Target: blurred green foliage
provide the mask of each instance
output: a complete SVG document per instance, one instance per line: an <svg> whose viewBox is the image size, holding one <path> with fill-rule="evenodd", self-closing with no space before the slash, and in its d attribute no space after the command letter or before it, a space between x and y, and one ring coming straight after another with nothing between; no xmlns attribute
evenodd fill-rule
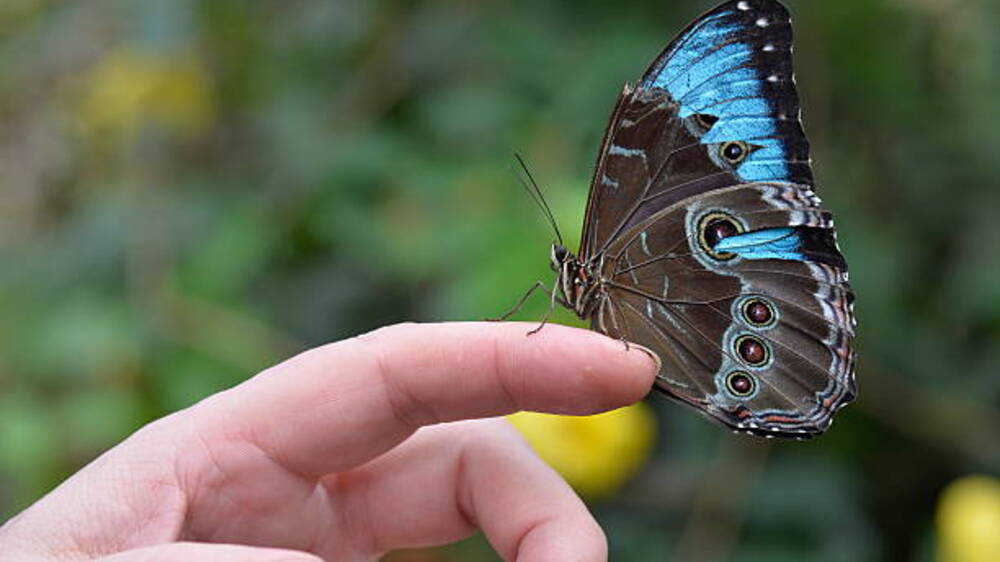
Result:
<svg viewBox="0 0 1000 562"><path fill-rule="evenodd" d="M291 1L181 0L158 2L8 0L0 5L0 511L12 515L139 425L218 391L301 349L396 321L479 319L505 310L535 279L551 279L546 262L551 234L514 179L512 147L525 154L566 232L578 232L596 148L616 95L687 21L712 5L708 0L626 2ZM618 496L594 506L610 537L614 560L926 560L933 555L935 501L944 485L965 473L1000 473L1000 220L1000 4L992 0L789 1L796 19L796 67L820 194L835 213L859 300L860 401L843 412L829 434L810 443L766 443L735 437L661 400L659 447L645 472ZM395 555L397 560L493 560L481 540L444 549ZM539 318L548 304L539 298L522 317Z"/></svg>

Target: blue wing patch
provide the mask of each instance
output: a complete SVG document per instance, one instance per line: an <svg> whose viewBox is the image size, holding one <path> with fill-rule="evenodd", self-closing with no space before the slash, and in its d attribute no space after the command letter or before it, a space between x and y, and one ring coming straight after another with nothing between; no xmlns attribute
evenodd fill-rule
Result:
<svg viewBox="0 0 1000 562"><path fill-rule="evenodd" d="M791 227L781 227L755 231L724 238L717 243L713 249L718 252L725 252L735 254L746 259L774 259L806 261L806 257L802 250L802 240L797 231Z"/></svg>
<svg viewBox="0 0 1000 562"><path fill-rule="evenodd" d="M640 82L640 87L664 90L679 104L679 117L686 118L698 114L708 114L718 118L700 140L704 145L742 140L754 149L734 170L743 181L795 181L812 184L807 142L798 119L799 103L791 72L791 27L788 12L775 0L740 0L726 3L693 23L675 40L653 64Z"/></svg>

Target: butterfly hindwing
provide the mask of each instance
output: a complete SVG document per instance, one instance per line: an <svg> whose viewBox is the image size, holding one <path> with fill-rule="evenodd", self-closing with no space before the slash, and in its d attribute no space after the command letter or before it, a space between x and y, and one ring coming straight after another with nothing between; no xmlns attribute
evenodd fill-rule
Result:
<svg viewBox="0 0 1000 562"><path fill-rule="evenodd" d="M835 411L854 397L853 300L842 257L830 237L832 222L807 186L784 183L752 183L709 192L659 212L614 241L602 259L602 277L607 279L607 297L593 320L595 329L650 347L659 353L664 366L656 387L738 429L772 435L805 436L825 431ZM723 239L731 244L706 245L704 231L715 221L732 221L740 233ZM730 378L740 376L752 387L745 394L733 389Z"/></svg>

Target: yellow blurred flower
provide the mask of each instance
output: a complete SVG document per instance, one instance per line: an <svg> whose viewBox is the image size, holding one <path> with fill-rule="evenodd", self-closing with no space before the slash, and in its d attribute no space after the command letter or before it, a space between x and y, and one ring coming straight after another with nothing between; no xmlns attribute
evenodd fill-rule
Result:
<svg viewBox="0 0 1000 562"><path fill-rule="evenodd" d="M655 420L647 404L641 402L631 406L592 416L564 416L525 412L524 411L507 417L540 456L544 460L561 474L581 495L590 498L605 497L615 492L644 465L648 458L655 435Z"/></svg>
<svg viewBox="0 0 1000 562"><path fill-rule="evenodd" d="M84 134L100 136L109 134L127 141L145 125L158 126L171 134L187 137L195 136L208 128L213 118L214 106L207 72L198 58L190 53L159 54L133 48L123 47L108 54L93 67L84 78L83 94L80 100L78 120Z"/></svg>
<svg viewBox="0 0 1000 562"><path fill-rule="evenodd" d="M939 562L992 562L1000 559L1000 481L990 476L967 476L954 481L945 488L938 501L936 524Z"/></svg>

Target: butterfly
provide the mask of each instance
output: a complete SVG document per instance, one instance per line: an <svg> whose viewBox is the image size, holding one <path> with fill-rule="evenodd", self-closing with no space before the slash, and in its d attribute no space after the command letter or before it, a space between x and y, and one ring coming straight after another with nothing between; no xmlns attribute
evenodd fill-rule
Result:
<svg viewBox="0 0 1000 562"><path fill-rule="evenodd" d="M837 245L833 219L815 194L809 147L800 119L800 105L792 72L792 30L788 11L775 0L728 1L694 21L658 56L635 85L625 85L607 126L589 193L580 248L575 255L560 243L553 244L550 258L557 277L553 298L608 336L639 344L655 352L663 363L654 388L737 431L770 437L807 438L826 431L835 412L856 398L853 296L848 280L847 264Z"/></svg>

